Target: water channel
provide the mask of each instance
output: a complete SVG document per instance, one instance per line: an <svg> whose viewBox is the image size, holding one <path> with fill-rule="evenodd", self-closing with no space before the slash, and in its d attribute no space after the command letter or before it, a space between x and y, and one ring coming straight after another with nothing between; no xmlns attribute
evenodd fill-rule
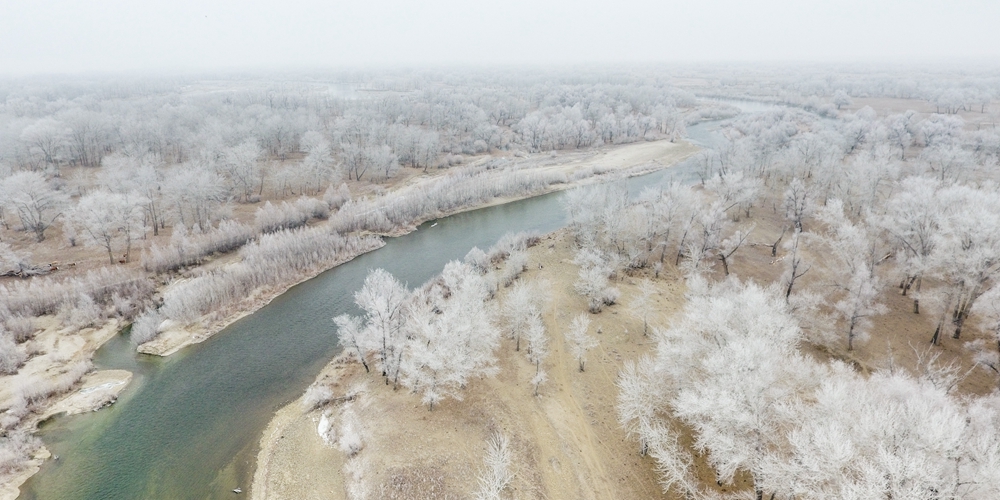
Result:
<svg viewBox="0 0 1000 500"><path fill-rule="evenodd" d="M207 341L166 358L136 354L124 333L102 347L93 361L97 369L128 369L136 375L115 406L98 412L52 420L44 425L40 434L50 451L61 459L47 461L40 472L24 485L20 499L48 499L233 498L232 488L249 488L261 433L276 410L297 398L338 350L331 317L345 312L358 313L351 299L370 269L383 268L414 288L433 276L450 260L462 258L474 245L486 249L508 232L527 231L551 232L563 226L565 217L560 200L566 193L559 192L455 215L422 225L416 232L388 240L386 245L290 289L264 308L236 322ZM633 196L645 187L675 180L692 183L697 177L685 167L673 167L624 181ZM709 146L717 123L707 122L688 128L693 143Z"/></svg>

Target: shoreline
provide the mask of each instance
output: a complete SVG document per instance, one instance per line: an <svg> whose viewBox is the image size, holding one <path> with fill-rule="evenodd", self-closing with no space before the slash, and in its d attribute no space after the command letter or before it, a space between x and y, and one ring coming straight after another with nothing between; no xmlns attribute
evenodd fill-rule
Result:
<svg viewBox="0 0 1000 500"><path fill-rule="evenodd" d="M305 273L305 277L297 277L284 284L277 285L271 290L258 291L254 294L259 296L250 303L249 307L244 307L230 315L206 325L164 330L153 339L138 346L137 351L144 354L160 356L169 356L189 346L204 342L237 321L258 311L291 288L314 278L325 272L352 260L357 257L378 249L385 245L384 240L382 245L350 256L318 271ZM688 141L669 143L682 148L693 148L679 158L675 159L669 164L662 164L655 160L637 164L618 167L604 172L561 184L550 185L542 190L521 196L499 197L484 203L423 217L396 231L388 233L370 233L383 238L393 238L403 236L417 230L420 225L430 221L464 213L532 198L583 186L605 182L617 175L624 179L652 173L673 166L688 158L700 149ZM571 167L575 163L563 163L555 167ZM655 144L664 141L651 141L643 144ZM615 150L609 150L599 154L605 154ZM540 169L553 167L536 167Z"/></svg>
<svg viewBox="0 0 1000 500"><path fill-rule="evenodd" d="M263 500L268 498L269 490L287 488L297 475L302 479L314 477L310 473L304 472L294 463L289 463L291 454L282 449L294 446L284 439L290 435L299 446L311 447L321 442L316 430L318 409L306 410L302 407L303 395L277 409L261 434L249 493L252 500ZM448 215L499 205L607 180L605 175L625 173L624 178L647 174L675 165L694 154L699 148L689 143L684 143L696 149L666 165L657 163L633 166L555 186L541 193L509 199L499 198L486 204L457 211ZM350 363L345 363L338 354L326 364L314 379L314 383L322 382L343 389L343 383L357 377ZM330 498L346 499L347 478L341 470L348 461L338 450L328 446L329 450L335 454L334 468L337 472L324 480L340 488L323 492ZM420 224L436 218L432 217L413 225L413 230ZM307 431L317 435L313 436L301 436ZM562 233L557 231L546 236L551 237Z"/></svg>
<svg viewBox="0 0 1000 500"><path fill-rule="evenodd" d="M498 350L499 375L471 380L459 400L445 400L431 411L409 390L384 385L377 373L366 373L359 363L339 354L325 365L312 384L329 387L334 395L358 394L350 403L334 402L311 409L303 407L304 394L276 410L261 435L249 497L255 500L270 498L326 498L345 500L384 488L400 498L468 498L476 487L486 440L494 431L508 435L517 472L509 488L533 498L664 498L653 468L639 453L618 422L614 407L617 374L624 361L641 357L650 347L641 335L642 322L618 304L590 317L600 345L589 357L586 372L581 372L560 327L571 312L586 312L586 301L572 290L578 267L572 261L571 239L563 229L542 236L542 243L530 249L528 269L519 279L548 282L553 295L542 311L551 351L544 368L551 376L534 397L530 385L535 368L507 337ZM319 432L336 426L348 410L358 415L363 445L355 455L347 455ZM665 319L683 303L683 287L663 278L655 300L660 310L654 318ZM638 293L637 279L625 279L617 284L628 297Z"/></svg>
<svg viewBox="0 0 1000 500"><path fill-rule="evenodd" d="M136 352L164 357L172 355L186 347L203 342L237 321L258 311L291 288L362 255L385 245L384 238L403 236L417 230L418 226L429 221L476 210L505 204L582 186L643 175L671 167L695 154L701 148L687 141L670 142L666 139L618 146L601 151L586 152L590 156L551 165L532 167L539 170L559 170L571 173L582 167L597 163L608 170L561 184L552 184L541 190L520 196L498 197L487 202L426 216L392 233L377 233L384 240L378 246L338 260L335 264L303 273L283 283L257 290L239 310L206 325L163 331L152 340L137 347ZM87 410L57 410L77 403L63 403L89 387L87 380L92 376L106 372L119 372L121 383L114 383L114 392L106 397L116 398L117 394L128 387L133 374L124 370L99 370L87 373L66 392L50 401L29 419L23 428L30 428L33 435L37 431L39 423L50 418L77 414ZM15 500L20 494L20 487L40 470L40 466L51 456L43 444L35 453L26 468L8 477L0 491L0 500ZM86 352L78 352L63 364L49 363L48 368L64 366L74 362L89 362L96 351L120 332L123 323L116 319L112 319L92 330L106 333L99 341L90 345ZM654 158L617 165L605 165L606 157L634 149L661 147L667 147ZM170 283L156 286L161 293ZM262 438L257 460L264 451ZM672 154L677 157L670 157L667 164L659 162ZM254 464L254 484L259 468ZM405 189L413 184L409 184L397 189ZM294 402L278 410L291 406Z"/></svg>

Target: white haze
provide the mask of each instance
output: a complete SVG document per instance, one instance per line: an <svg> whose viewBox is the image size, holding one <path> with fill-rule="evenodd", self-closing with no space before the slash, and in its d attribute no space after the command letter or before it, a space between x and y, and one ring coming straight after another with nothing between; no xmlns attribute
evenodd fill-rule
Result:
<svg viewBox="0 0 1000 500"><path fill-rule="evenodd" d="M5 0L0 3L0 74L237 69L269 69L356 66L448 64L561 64L622 62L817 61L829 62L894 61L913 63L1000 61L999 2L992 0L846 0L817 2L797 0L662 0L656 1L534 0L478 1L332 0L228 0L207 2L203 0Z"/></svg>

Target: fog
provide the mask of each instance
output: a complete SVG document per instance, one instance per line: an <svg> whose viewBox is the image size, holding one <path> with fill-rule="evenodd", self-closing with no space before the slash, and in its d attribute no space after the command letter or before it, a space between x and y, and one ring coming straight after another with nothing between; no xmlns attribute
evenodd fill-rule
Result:
<svg viewBox="0 0 1000 500"><path fill-rule="evenodd" d="M930 63L956 60L993 63L1000 60L1000 34L989 21L1000 19L1000 3L987 0L907 0L802 2L794 0L622 1L570 0L482 2L447 0L412 2L400 0L342 1L294 0L285 1L115 0L6 0L0 4L0 74L172 71L176 70L261 69L440 64L561 64L627 62L815 61L820 62L888 61Z"/></svg>

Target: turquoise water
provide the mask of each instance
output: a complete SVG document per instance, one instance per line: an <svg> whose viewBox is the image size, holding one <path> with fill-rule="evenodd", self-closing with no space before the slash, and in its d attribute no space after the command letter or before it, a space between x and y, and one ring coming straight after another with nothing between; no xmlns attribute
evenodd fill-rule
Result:
<svg viewBox="0 0 1000 500"><path fill-rule="evenodd" d="M72 418L58 418L43 426L41 436L58 461L49 460L23 489L22 499L46 499L233 498L232 488L249 489L260 435L275 411L298 397L327 362L338 352L331 318L341 313L357 313L352 297L371 268L384 268L413 288L436 275L449 260L460 259L474 246L486 249L506 233L521 231L551 232L563 226L565 215L559 200L565 195L561 192L446 217L423 225L411 234L387 240L387 245L294 287L257 312L238 321L210 339L165 359L134 353L124 333L98 351L94 364L101 368L122 368L135 372L135 379L112 408ZM675 167L625 181L634 196L644 187L675 179L692 183L692 173Z"/></svg>

